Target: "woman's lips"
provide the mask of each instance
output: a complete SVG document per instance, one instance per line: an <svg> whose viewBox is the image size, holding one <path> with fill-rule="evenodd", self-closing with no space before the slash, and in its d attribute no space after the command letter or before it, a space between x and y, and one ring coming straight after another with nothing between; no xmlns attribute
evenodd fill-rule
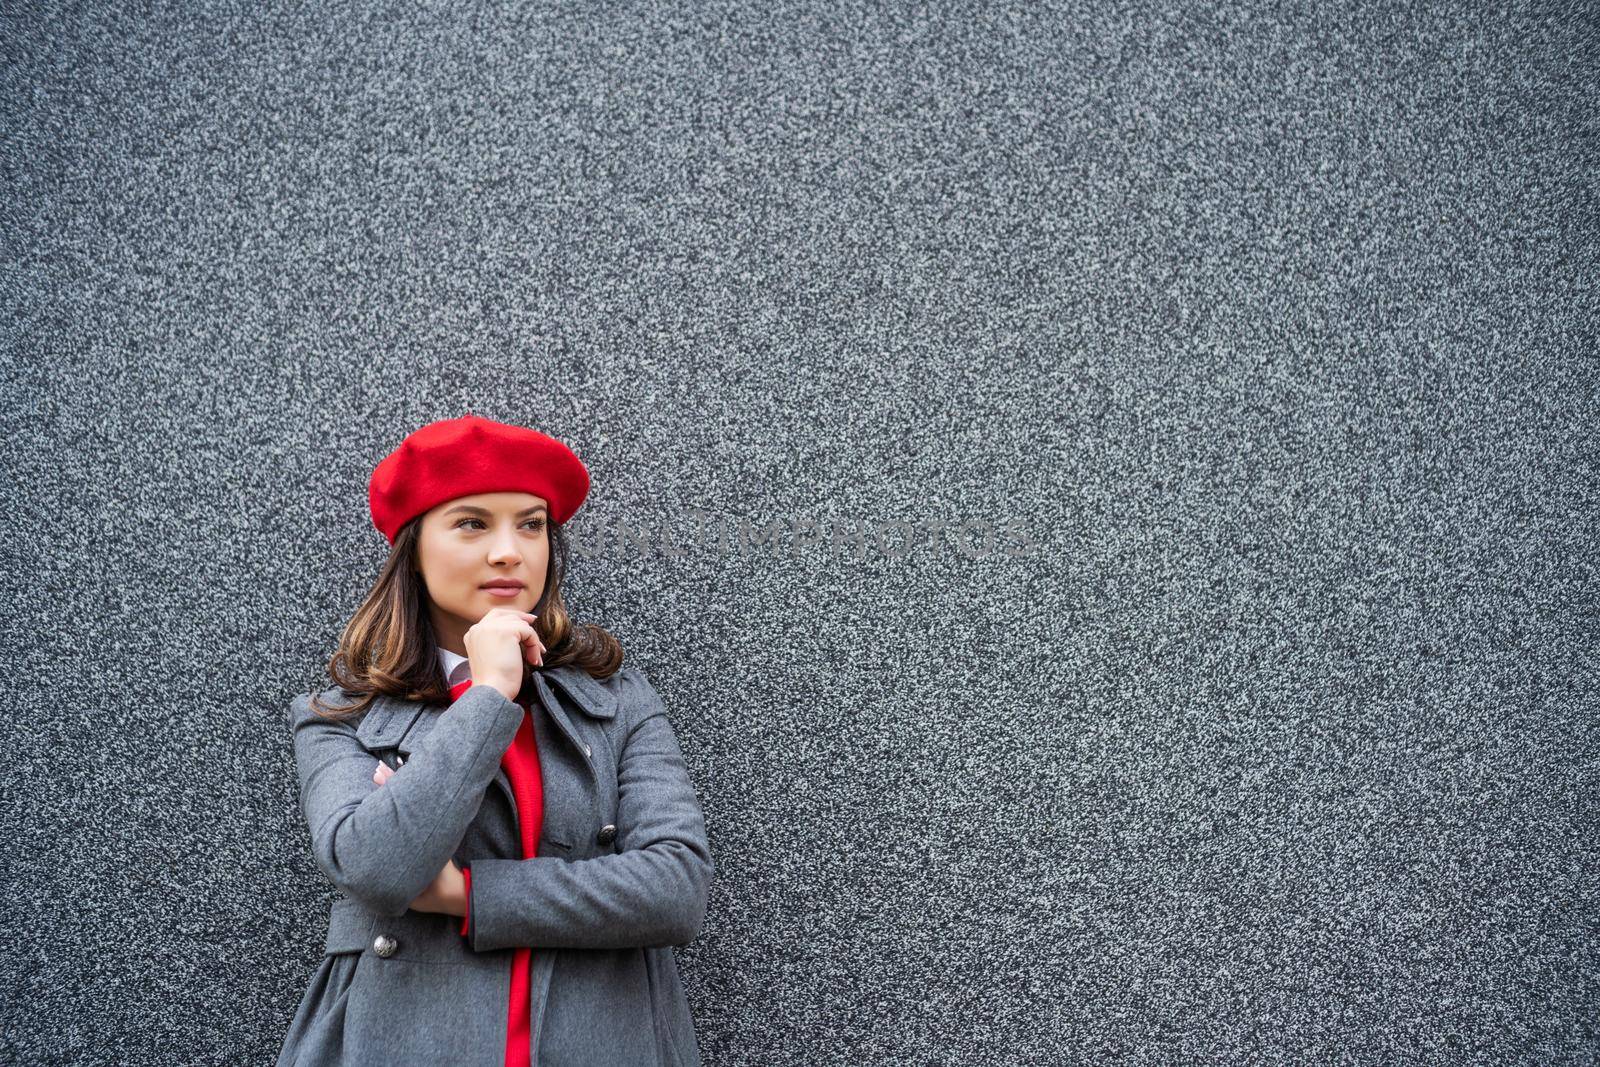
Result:
<svg viewBox="0 0 1600 1067"><path fill-rule="evenodd" d="M522 594L525 587L484 586L483 589L492 596L500 598L513 598Z"/></svg>

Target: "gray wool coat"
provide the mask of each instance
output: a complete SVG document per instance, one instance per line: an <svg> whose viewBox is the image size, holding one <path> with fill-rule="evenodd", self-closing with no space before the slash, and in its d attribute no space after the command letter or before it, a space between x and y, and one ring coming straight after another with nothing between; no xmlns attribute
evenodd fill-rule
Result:
<svg viewBox="0 0 1600 1067"><path fill-rule="evenodd" d="M543 784L543 822L535 858L523 859L513 792L500 761L521 723L524 709L491 686L473 686L448 706L381 697L353 724L314 716L306 693L292 699L288 712L300 797L315 862L342 895L331 904L323 956L293 1016L277 1067L411 1064L497 1067L504 1062L511 969L516 947L531 946L531 1062L538 1067L655 1065L698 1067L699 1045L671 946L689 943L702 929L713 866L703 815L662 700L639 670L628 666L602 681L573 666L534 670L531 710ZM472 871L468 936L460 934L461 917L408 909L451 859ZM398 769L381 787L372 778L379 760ZM322 703L336 707L347 700L338 687L322 693Z"/></svg>

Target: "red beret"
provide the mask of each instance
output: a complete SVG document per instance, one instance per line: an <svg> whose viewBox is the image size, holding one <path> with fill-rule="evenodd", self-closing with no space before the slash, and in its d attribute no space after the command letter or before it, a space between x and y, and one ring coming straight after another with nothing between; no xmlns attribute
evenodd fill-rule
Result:
<svg viewBox="0 0 1600 1067"><path fill-rule="evenodd" d="M373 522L392 545L400 528L409 520L450 499L479 493L517 491L539 495L549 503L551 521L564 524L585 500L590 484L587 468L565 444L535 430L494 421L468 413L463 417L433 422L413 432L375 467L369 482L369 504Z"/></svg>

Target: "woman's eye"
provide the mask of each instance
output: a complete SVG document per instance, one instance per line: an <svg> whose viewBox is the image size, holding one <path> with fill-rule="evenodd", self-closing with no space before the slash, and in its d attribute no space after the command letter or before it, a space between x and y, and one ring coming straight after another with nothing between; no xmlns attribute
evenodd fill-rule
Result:
<svg viewBox="0 0 1600 1067"><path fill-rule="evenodd" d="M545 525L545 519L540 519L530 520L523 525L531 525L532 529L536 532L543 529ZM483 521L475 518L464 518L455 523L457 529L469 523L475 523L481 526Z"/></svg>

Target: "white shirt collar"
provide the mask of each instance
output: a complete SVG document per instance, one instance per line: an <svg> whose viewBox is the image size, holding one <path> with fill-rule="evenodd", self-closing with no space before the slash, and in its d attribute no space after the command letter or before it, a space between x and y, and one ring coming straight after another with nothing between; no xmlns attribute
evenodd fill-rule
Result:
<svg viewBox="0 0 1600 1067"><path fill-rule="evenodd" d="M437 650L442 670L449 686L453 687L461 681L471 677L468 657L459 655L439 645Z"/></svg>

